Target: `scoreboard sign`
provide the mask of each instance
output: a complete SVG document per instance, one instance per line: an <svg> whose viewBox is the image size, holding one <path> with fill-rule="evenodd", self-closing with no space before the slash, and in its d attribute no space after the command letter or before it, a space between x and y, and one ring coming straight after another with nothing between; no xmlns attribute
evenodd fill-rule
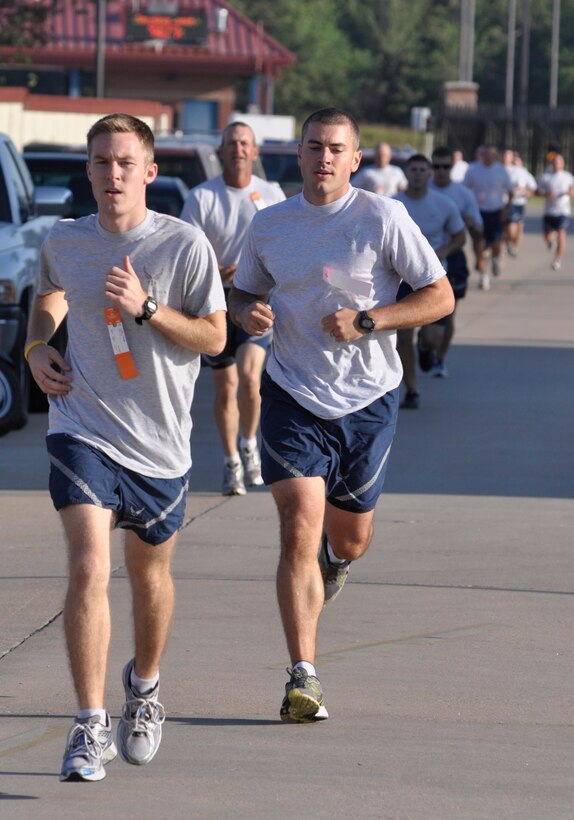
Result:
<svg viewBox="0 0 574 820"><path fill-rule="evenodd" d="M168 43L185 45L194 44L198 45L206 43L208 35L208 25L206 11L200 10L182 15L152 14L141 12L133 12L127 15L126 26L126 42L143 42L151 40L162 40Z"/></svg>

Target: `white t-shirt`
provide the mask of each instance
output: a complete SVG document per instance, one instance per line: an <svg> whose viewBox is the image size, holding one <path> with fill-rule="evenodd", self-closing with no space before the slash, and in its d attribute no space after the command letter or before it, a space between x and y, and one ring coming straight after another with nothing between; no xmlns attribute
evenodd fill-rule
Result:
<svg viewBox="0 0 574 820"><path fill-rule="evenodd" d="M396 331L378 331L347 343L338 342L322 329L321 319L342 307L363 310L394 303L402 277L416 290L437 280L445 273L436 255L401 203L352 187L344 196L332 203L320 206L312 205L300 194L256 214L248 233L234 282L237 288L256 295L268 293L275 314L274 339L267 365L269 376L304 407L320 418L337 418L365 407L400 384L403 370L396 349Z"/></svg>
<svg viewBox="0 0 574 820"><path fill-rule="evenodd" d="M544 213L549 216L571 216L571 210L570 189L574 184L574 177L570 172L563 170L557 172L548 172L542 175L538 182L538 188L545 193L546 197L545 202Z"/></svg>
<svg viewBox="0 0 574 820"><path fill-rule="evenodd" d="M454 164L451 170L450 177L452 182L461 183L464 181L464 178L468 169L469 165L465 160L460 160Z"/></svg>
<svg viewBox="0 0 574 820"><path fill-rule="evenodd" d="M284 200L285 196L278 184L268 182L253 174L249 185L243 188L237 188L227 185L221 175L191 189L181 213L181 219L194 225L204 231L213 247L219 264L228 267L237 264L247 231L255 214L263 208Z"/></svg>
<svg viewBox="0 0 574 820"><path fill-rule="evenodd" d="M510 200L513 205L525 205L528 199L528 197L524 190L536 191L537 187L536 181L527 169L522 166L510 165L505 167L513 182L515 189Z"/></svg>
<svg viewBox="0 0 574 820"><path fill-rule="evenodd" d="M123 330L138 373L135 378L123 379L120 374L105 317L104 281L109 268L124 265L124 257L128 255L145 291L159 302L192 317L205 316L225 308L225 299L214 252L202 232L174 217L148 211L145 221L128 232L114 233L103 230L96 215L58 222L50 231L42 248L40 294L64 290L68 307L67 321L68 347L65 357L72 369L73 388L66 396L50 396L49 433L67 433L101 450L119 464L144 475L160 478L174 478L184 475L191 465L190 438L192 424L190 412L201 355L177 345L145 320L140 327L131 316L122 316Z"/></svg>
<svg viewBox="0 0 574 820"><path fill-rule="evenodd" d="M470 164L463 183L475 193L480 211L491 212L500 210L504 207L514 188L513 182L503 164L497 161L487 167L481 160Z"/></svg>
<svg viewBox="0 0 574 820"><path fill-rule="evenodd" d="M352 182L353 186L367 190L377 194L392 197L400 190L407 186L407 180L404 173L400 167L392 164L389 164L382 168L375 165L368 166L358 171L353 177Z"/></svg>

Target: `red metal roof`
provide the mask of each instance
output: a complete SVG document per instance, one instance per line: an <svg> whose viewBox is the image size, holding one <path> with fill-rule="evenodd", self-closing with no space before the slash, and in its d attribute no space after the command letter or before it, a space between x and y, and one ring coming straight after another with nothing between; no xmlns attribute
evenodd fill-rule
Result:
<svg viewBox="0 0 574 820"><path fill-rule="evenodd" d="M182 66L207 73L235 72L239 74L274 74L296 61L295 55L263 31L261 27L247 18L225 0L179 0L178 17L200 12L207 15L208 29L206 43L199 45L144 43L126 42L126 16L136 9L146 13L150 0L106 0L106 33L105 56L107 65L118 67L142 63L142 57L149 61L149 69L181 70ZM96 4L87 0L61 0L58 10L46 19L45 31L47 40L45 45L36 47L28 52L34 63L92 68L96 44ZM216 12L221 9L228 11L226 32L216 31ZM22 7L22 0L11 2L14 14ZM0 53L8 57L13 49L2 46ZM47 0L40 0L38 6Z"/></svg>

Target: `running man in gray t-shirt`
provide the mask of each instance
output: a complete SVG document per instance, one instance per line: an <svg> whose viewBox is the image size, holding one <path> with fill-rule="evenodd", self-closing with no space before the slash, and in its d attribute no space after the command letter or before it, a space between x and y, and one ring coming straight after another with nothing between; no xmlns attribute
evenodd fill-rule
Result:
<svg viewBox="0 0 574 820"><path fill-rule="evenodd" d="M117 755L110 719L104 703L110 624L108 589L110 574L110 530L115 526L125 528L125 562L132 589L136 655L124 667L122 681L126 701L116 733L121 757L135 766L149 763L159 748L165 713L159 699L159 664L168 639L175 604L170 566L179 528L183 522L190 465L191 402L202 353L217 355L225 345L225 301L215 255L203 232L173 218L146 210L146 186L156 178L157 166L153 160L153 134L144 122L126 114L112 114L94 123L88 135L88 173L98 208L98 214L56 224L46 239L42 255L41 281L30 319L25 355L37 384L49 397L50 408L47 444L51 463L50 492L68 540L69 580L64 612L66 642L79 709L67 739L60 777L61 781L97 781L105 776L104 765ZM48 343L66 315L69 341L64 357Z"/></svg>
<svg viewBox="0 0 574 820"><path fill-rule="evenodd" d="M324 603L334 598L343 587L351 561L362 557L372 540L374 511L382 485L394 431L402 369L396 350L396 328L419 326L452 312L455 299L439 259L400 203L350 186L350 176L360 163L359 129L351 116L339 109L323 109L312 114L303 125L299 159L303 180L303 193L256 214L247 236L229 300L231 318L253 336L274 329L274 341L262 383L262 473L279 509L281 548L277 579L279 606L292 667L280 711L281 719L305 722L328 717L315 666L318 623ZM395 296L402 277L411 285L414 292L397 304Z"/></svg>

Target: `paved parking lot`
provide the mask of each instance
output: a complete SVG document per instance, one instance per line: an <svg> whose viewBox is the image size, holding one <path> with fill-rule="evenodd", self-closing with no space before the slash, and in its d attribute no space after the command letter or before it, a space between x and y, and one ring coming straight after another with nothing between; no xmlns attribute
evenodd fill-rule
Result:
<svg viewBox="0 0 574 820"><path fill-rule="evenodd" d="M46 493L45 416L35 416L27 427L0 440L0 815L4 818L70 818L95 813L124 818L238 818L347 817L407 820L557 820L574 816L573 606L574 602L574 437L572 419L574 400L574 240L562 271L554 272L532 215L520 258L508 262L488 293L473 288L460 306L448 381L420 376L421 409L402 412L385 493L377 509L374 547L352 568L348 586L322 619L318 666L331 719L317 725L284 725L277 719L288 663L275 601L274 574L277 557L277 523L272 499L264 489L231 500L220 496L221 451L211 416L210 374L202 372L195 409L193 489L174 567L178 597L173 636L162 669L162 700L168 713L161 750L150 766L139 770L116 759L99 784L60 784L57 771L75 705L63 645L61 613L65 582L65 560L58 521ZM119 539L114 550L111 589L113 628L108 680L109 708L116 719L122 706L121 668L131 653L130 602Z"/></svg>

